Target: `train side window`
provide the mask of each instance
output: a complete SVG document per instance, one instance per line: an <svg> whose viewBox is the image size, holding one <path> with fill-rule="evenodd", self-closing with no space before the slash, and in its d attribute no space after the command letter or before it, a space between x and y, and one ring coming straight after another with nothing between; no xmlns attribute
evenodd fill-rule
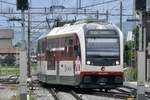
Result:
<svg viewBox="0 0 150 100"><path fill-rule="evenodd" d="M80 45L75 45L74 48L75 56L79 56L80 57L81 56Z"/></svg>
<svg viewBox="0 0 150 100"><path fill-rule="evenodd" d="M55 70L55 57L53 52L47 51L47 56L48 54L47 58L48 62L47 63L47 69L50 70Z"/></svg>
<svg viewBox="0 0 150 100"><path fill-rule="evenodd" d="M74 50L76 58L77 56L81 57L81 53L80 44L78 36L75 36L75 41Z"/></svg>
<svg viewBox="0 0 150 100"><path fill-rule="evenodd" d="M38 53L41 53L41 47L42 49L41 41L38 41L38 48L37 49Z"/></svg>
<svg viewBox="0 0 150 100"><path fill-rule="evenodd" d="M44 53L44 47L45 43L44 45L44 40L42 40L42 53Z"/></svg>
<svg viewBox="0 0 150 100"><path fill-rule="evenodd" d="M66 38L65 39L65 52L64 53L65 57L72 57L73 55L73 41L72 37L68 37Z"/></svg>

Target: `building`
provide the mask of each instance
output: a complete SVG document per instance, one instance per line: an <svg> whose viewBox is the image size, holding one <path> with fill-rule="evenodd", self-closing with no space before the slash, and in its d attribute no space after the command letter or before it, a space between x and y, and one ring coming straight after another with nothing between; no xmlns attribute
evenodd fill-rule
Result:
<svg viewBox="0 0 150 100"><path fill-rule="evenodd" d="M7 55L14 55L16 58L16 62L14 63L18 64L19 60L19 49L15 48L13 48L12 42L13 36L13 32L14 34L13 30L9 29L0 29L0 59L4 59Z"/></svg>
<svg viewBox="0 0 150 100"><path fill-rule="evenodd" d="M13 34L13 30L9 29L0 29L0 48L12 48L12 42Z"/></svg>
<svg viewBox="0 0 150 100"><path fill-rule="evenodd" d="M126 41L128 42L129 41L133 41L134 39L133 33L130 31L127 33Z"/></svg>

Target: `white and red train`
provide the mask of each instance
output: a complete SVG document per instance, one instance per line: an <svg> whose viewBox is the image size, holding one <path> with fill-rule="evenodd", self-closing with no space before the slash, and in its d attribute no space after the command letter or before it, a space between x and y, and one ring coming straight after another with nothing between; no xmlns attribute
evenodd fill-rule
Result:
<svg viewBox="0 0 150 100"><path fill-rule="evenodd" d="M53 29L45 36L39 39L38 44L38 77L40 81L46 83L50 84L65 85L74 86L82 88L91 88L106 89L110 89L115 88L122 85L123 83L123 35L119 28L112 24L108 23L102 23L98 22L100 23L86 23L70 25L65 25L62 27L58 27Z"/></svg>

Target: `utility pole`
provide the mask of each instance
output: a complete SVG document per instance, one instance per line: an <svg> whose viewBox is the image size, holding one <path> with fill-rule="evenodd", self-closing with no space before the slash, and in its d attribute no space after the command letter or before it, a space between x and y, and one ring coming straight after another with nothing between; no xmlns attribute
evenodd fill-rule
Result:
<svg viewBox="0 0 150 100"><path fill-rule="evenodd" d="M22 30L22 39L21 43L22 42L20 54L20 80L19 78L20 84L19 82L20 88L19 87L20 93L20 100L27 100L27 57L26 48L25 33L25 10L29 9L28 8L28 0L16 0L17 2L17 10L21 10L21 17L22 21L21 23L22 27L21 32Z"/></svg>
<svg viewBox="0 0 150 100"><path fill-rule="evenodd" d="M150 28L149 30L150 24L150 0L147 0L146 3L146 9L147 13L146 18L146 23L145 21L146 25L146 47L147 55L146 53L147 65L147 81L150 81L150 39L149 41L150 37Z"/></svg>
<svg viewBox="0 0 150 100"><path fill-rule="evenodd" d="M122 4L122 0L120 2L120 30L122 30L122 11L123 7Z"/></svg>
<svg viewBox="0 0 150 100"><path fill-rule="evenodd" d="M25 40L25 15L24 10L21 10L22 20L22 45L20 53L20 100L27 100L27 83L26 85L27 77L27 60L26 56L25 43L26 45Z"/></svg>
<svg viewBox="0 0 150 100"><path fill-rule="evenodd" d="M79 10L81 7L81 0L79 0Z"/></svg>
<svg viewBox="0 0 150 100"><path fill-rule="evenodd" d="M109 13L107 9L106 11L106 20L108 23L109 19Z"/></svg>
<svg viewBox="0 0 150 100"><path fill-rule="evenodd" d="M144 46L145 44L143 42L143 38L144 40L143 36L145 36L143 32L143 12L139 12L140 19L139 28L139 43L138 58L138 75L137 90L137 100L144 100L145 98L145 53Z"/></svg>
<svg viewBox="0 0 150 100"><path fill-rule="evenodd" d="M30 25L31 27L30 23L31 25L30 16L30 12L31 4L31 0L30 0L29 4L28 15L28 57L27 66L28 64L27 69L27 73L28 77L31 77L31 65L30 52L30 36L31 31L30 27L31 29Z"/></svg>
<svg viewBox="0 0 150 100"><path fill-rule="evenodd" d="M97 9L96 13L97 11L96 16L97 22L99 19L99 11Z"/></svg>
<svg viewBox="0 0 150 100"><path fill-rule="evenodd" d="M76 0L76 12L78 16L78 0Z"/></svg>

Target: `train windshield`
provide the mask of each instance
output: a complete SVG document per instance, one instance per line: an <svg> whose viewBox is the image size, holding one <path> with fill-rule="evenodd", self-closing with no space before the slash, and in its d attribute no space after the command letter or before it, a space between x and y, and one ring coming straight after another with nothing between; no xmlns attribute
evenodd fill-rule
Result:
<svg viewBox="0 0 150 100"><path fill-rule="evenodd" d="M107 66L118 65L120 62L120 55L119 36L116 31L110 30L96 30L92 31L89 31L87 35L86 36L86 64L90 65L101 66Z"/></svg>

